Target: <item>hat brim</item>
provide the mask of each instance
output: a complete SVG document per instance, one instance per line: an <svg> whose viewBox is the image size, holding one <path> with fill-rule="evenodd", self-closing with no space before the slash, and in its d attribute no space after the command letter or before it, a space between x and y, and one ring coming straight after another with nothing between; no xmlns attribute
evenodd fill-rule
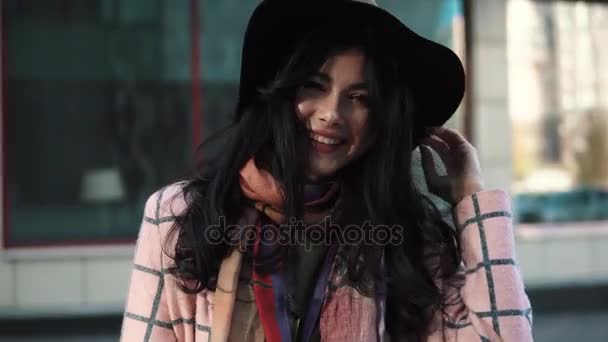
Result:
<svg viewBox="0 0 608 342"><path fill-rule="evenodd" d="M271 81L286 54L290 54L298 40L316 23L325 20L339 21L341 17L353 20L370 21L381 33L381 37L398 58L403 61L403 77L411 89L416 107L416 129L443 125L455 112L463 98L465 87L465 76L462 64L457 55L449 48L418 35L390 13L379 7L365 3L351 0L299 1L265 0L256 8L249 21L243 46L239 101L237 117L241 111L255 96L258 87Z"/></svg>

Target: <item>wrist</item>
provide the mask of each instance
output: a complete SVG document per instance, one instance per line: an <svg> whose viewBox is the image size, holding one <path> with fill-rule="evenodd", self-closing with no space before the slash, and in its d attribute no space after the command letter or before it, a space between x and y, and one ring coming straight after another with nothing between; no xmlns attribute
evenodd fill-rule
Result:
<svg viewBox="0 0 608 342"><path fill-rule="evenodd" d="M455 199L455 203L453 204L457 204L459 203L466 198L476 193L480 192L484 190L484 187L483 182L479 181L475 181L473 182L469 182L463 185L460 189L456 194Z"/></svg>

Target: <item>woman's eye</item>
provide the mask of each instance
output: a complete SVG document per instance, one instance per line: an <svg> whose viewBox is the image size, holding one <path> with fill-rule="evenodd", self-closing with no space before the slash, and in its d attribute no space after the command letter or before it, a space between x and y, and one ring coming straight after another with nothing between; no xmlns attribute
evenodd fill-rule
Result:
<svg viewBox="0 0 608 342"><path fill-rule="evenodd" d="M351 94L350 97L351 100L358 102L362 104L367 105L368 103L368 96L364 94Z"/></svg>

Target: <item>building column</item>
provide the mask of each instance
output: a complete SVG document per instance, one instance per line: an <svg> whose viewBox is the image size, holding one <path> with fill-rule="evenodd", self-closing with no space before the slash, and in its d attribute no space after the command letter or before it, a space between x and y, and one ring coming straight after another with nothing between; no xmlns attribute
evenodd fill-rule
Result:
<svg viewBox="0 0 608 342"><path fill-rule="evenodd" d="M508 106L508 79L506 22L507 0L468 0L470 6L471 24L469 67L472 68L468 88L471 93L470 99L471 103L473 138L474 143L479 152L480 161L487 188L500 188L510 192L512 176L512 132Z"/></svg>

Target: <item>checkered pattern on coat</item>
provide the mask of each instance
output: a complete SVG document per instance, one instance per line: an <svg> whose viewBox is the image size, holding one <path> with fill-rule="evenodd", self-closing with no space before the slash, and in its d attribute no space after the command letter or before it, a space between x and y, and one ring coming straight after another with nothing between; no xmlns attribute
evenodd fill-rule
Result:
<svg viewBox="0 0 608 342"><path fill-rule="evenodd" d="M515 250L509 198L503 191L484 191L466 198L454 208L454 221L458 222L459 236L463 252L465 283L461 289L448 289L457 299L461 299L460 304L449 306L447 314L438 313L435 322L436 329L428 336L427 341L532 341L532 312L515 259ZM181 185L174 184L152 195L147 202L136 249L134 264L121 336L121 340L126 342L149 341L210 341L213 330L212 322L221 322L224 318L213 320L214 292L204 291L196 295L186 295L178 289L175 278L165 272L172 260L163 253L163 245L169 253L175 241L165 242L168 230L173 225L172 213L179 213L185 205L180 195ZM255 310L233 313L234 301L231 308L219 310L236 316L224 317L228 321L232 320L229 331L221 331L231 341L263 342L263 333L242 334L247 331L260 332L259 323ZM321 325L325 326L333 324L340 326L347 315L334 315L327 311L339 304L330 302L324 305ZM335 329L322 336L322 341L338 341L333 334L341 330ZM217 281L231 283L230 278Z"/></svg>
<svg viewBox="0 0 608 342"><path fill-rule="evenodd" d="M454 298L461 299L460 304L448 306L448 315L442 315L438 320L443 322L442 327L428 338L429 341L532 341L532 309L528 298L524 291L524 287L515 256L515 248L510 201L509 197L504 191L482 191L466 198L454 208L454 217L458 225L464 268L465 284L460 290L444 289Z"/></svg>
<svg viewBox="0 0 608 342"><path fill-rule="evenodd" d="M211 332L213 293L209 291L204 291L196 295L187 295L179 290L175 278L166 271L172 260L163 251L167 234L173 223L172 213L179 214L184 207L184 200L179 198L181 186L172 185L152 195L147 201L137 243L122 330L121 341L129 342L168 341L209 341ZM168 253L175 244L169 241L166 245Z"/></svg>

